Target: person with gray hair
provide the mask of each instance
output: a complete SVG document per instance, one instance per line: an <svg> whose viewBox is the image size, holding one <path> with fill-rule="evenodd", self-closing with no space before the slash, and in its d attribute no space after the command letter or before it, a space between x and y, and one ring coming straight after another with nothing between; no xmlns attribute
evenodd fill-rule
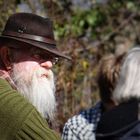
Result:
<svg viewBox="0 0 140 140"><path fill-rule="evenodd" d="M140 139L140 48L139 46L134 48L133 48L129 51L124 60L120 73L120 77L117 84L113 94L113 98L117 105L116 107L102 115L97 127L96 134L96 139L99 140L121 140L136 140Z"/></svg>
<svg viewBox="0 0 140 140"><path fill-rule="evenodd" d="M113 95L115 100L119 103L121 103L125 101L127 101L133 98L138 98L136 99L140 98L140 91L139 93L140 89L140 47L135 47L137 48L134 48L128 53L127 58L126 58L122 67L121 73L120 74L120 78L116 88Z"/></svg>
<svg viewBox="0 0 140 140"><path fill-rule="evenodd" d="M125 55L125 53L122 54L117 56L113 54L108 55L103 57L102 58L99 65L97 80L97 83L99 87L99 95L101 99L100 101L96 103L96 105L88 109L82 111L78 114L69 119L68 120L65 124L63 129L62 138L64 140L94 140L95 138L95 134L96 128L102 114L107 111L113 108L115 105L114 101L112 99L112 95L118 79L120 71L120 67L122 62Z"/></svg>

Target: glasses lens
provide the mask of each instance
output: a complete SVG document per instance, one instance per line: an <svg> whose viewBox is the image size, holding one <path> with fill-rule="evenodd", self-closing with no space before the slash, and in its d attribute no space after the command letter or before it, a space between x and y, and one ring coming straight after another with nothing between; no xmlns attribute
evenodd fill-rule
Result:
<svg viewBox="0 0 140 140"><path fill-rule="evenodd" d="M54 65L58 64L59 60L59 58L58 57L54 57L52 61Z"/></svg>
<svg viewBox="0 0 140 140"><path fill-rule="evenodd" d="M50 61L55 65L58 64L59 60L59 58L54 55L50 53L47 53L39 49L32 49L31 52L33 54L34 58L41 60Z"/></svg>

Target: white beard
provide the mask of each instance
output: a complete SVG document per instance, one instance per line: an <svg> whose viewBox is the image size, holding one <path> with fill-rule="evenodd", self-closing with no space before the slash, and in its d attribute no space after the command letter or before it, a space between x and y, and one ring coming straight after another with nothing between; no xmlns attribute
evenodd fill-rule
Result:
<svg viewBox="0 0 140 140"><path fill-rule="evenodd" d="M47 70L48 75L47 77L42 74L44 74L46 73L46 69L42 68L40 68L35 71L31 73L31 72L24 71L20 69L19 70L16 66L14 67L13 68L13 73L12 71L11 77L15 83L16 86L18 91L31 103L32 103L41 114L43 117L51 121L54 119L54 116L56 109L55 92L54 78L53 73L51 70Z"/></svg>

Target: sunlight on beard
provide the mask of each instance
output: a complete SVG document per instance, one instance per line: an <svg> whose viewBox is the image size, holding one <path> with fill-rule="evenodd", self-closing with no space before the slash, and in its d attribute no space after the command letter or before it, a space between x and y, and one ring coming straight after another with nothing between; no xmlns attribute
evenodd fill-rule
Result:
<svg viewBox="0 0 140 140"><path fill-rule="evenodd" d="M54 117L56 109L55 92L54 78L53 73L51 70L47 70L47 78L44 74L46 73L46 69L45 69L41 67L31 73L31 70L29 73L26 71L24 71L16 67L14 67L13 70L13 72L11 76L16 85L18 90L23 96L29 100L29 102L33 104L42 115L43 117L49 119L51 122L54 118ZM28 74L28 79L27 77Z"/></svg>

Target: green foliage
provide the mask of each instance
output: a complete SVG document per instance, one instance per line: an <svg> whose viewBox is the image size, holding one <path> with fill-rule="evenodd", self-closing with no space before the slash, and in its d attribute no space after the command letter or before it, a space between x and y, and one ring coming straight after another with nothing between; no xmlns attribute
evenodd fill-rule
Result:
<svg viewBox="0 0 140 140"><path fill-rule="evenodd" d="M64 71L57 77L61 78L61 82L58 81L58 86L61 86L61 91L65 92L65 96L64 100L70 101L65 104L61 100L61 105L64 105L63 111L65 107L70 110L67 110L67 115L62 118L68 118L79 111L84 108L88 108L96 103L99 98L98 92L99 92L97 83L96 82L97 77L98 67L100 60L104 55L112 53L117 54L119 50L120 54L122 50L117 48L125 47L123 51L127 51L133 44L140 42L140 36L139 38L140 28L139 22L140 18L140 5L139 1L135 0L108 0L108 2L104 4L97 4L95 3L85 10L77 8L73 10L71 7L69 7L70 11L69 12L65 12L66 9L61 7L59 14L61 14L58 16L56 12L55 15L51 15L54 19L58 19L55 22L55 34L57 38L58 42L60 42L59 47L64 51L68 53L73 59L72 63L68 65L62 64L59 71ZM62 86L64 82L66 87ZM54 9L60 9L55 7ZM64 76L62 79L62 74ZM56 1L55 6L57 5ZM54 18L58 17L60 18Z"/></svg>
<svg viewBox="0 0 140 140"><path fill-rule="evenodd" d="M3 0L0 0L0 14L1 12L0 17L0 32L3 30L5 22L9 16L10 15L14 12L15 8L15 0L5 0L7 1Z"/></svg>
<svg viewBox="0 0 140 140"><path fill-rule="evenodd" d="M127 13L128 10L130 12L128 13L134 12L138 12L139 8L140 9L139 5L140 6L139 2L129 0L125 1L119 0L111 0L106 4L102 5L98 4L96 4L90 8L86 10L78 9L78 8L67 15L64 20L57 22L56 21L55 28L55 34L58 40L64 37L76 37L87 36L92 39L96 39L104 37L113 31L124 19L125 13Z"/></svg>
<svg viewBox="0 0 140 140"><path fill-rule="evenodd" d="M67 36L71 36L75 37L83 35L86 33L86 30L91 29L95 30L93 29L100 26L105 22L105 17L102 11L100 10L96 10L96 8L92 9L91 9L84 11L82 11L78 9L71 15L71 19L65 22L66 23L62 26L61 24L59 27L59 24L55 24L56 35L58 39L59 38Z"/></svg>

